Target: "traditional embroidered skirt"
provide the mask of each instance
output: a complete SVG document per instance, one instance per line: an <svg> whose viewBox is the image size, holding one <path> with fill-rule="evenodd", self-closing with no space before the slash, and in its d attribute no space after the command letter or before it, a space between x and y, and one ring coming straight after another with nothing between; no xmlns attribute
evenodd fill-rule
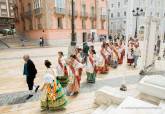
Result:
<svg viewBox="0 0 165 114"><path fill-rule="evenodd" d="M66 107L67 102L66 97L62 88L59 82L57 80L57 88L55 93L53 94L48 93L47 90L44 90L41 97L41 108L44 109L50 110L52 111L64 109L65 105Z"/></svg>
<svg viewBox="0 0 165 114"><path fill-rule="evenodd" d="M67 87L69 92L72 93L74 93L79 92L80 86L80 79L78 77L74 77L74 80L69 83Z"/></svg>
<svg viewBox="0 0 165 114"><path fill-rule="evenodd" d="M132 64L134 61L134 59L127 59L127 63Z"/></svg>
<svg viewBox="0 0 165 114"><path fill-rule="evenodd" d="M60 83L63 88L67 87L69 80L68 76L57 76L57 79Z"/></svg>
<svg viewBox="0 0 165 114"><path fill-rule="evenodd" d="M121 56L118 60L118 64L123 64L123 56Z"/></svg>
<svg viewBox="0 0 165 114"><path fill-rule="evenodd" d="M109 70L108 66L97 66L97 73L104 74L105 74L109 72Z"/></svg>
<svg viewBox="0 0 165 114"><path fill-rule="evenodd" d="M86 72L87 76L87 82L90 83L95 83L96 77L96 73L92 73Z"/></svg>

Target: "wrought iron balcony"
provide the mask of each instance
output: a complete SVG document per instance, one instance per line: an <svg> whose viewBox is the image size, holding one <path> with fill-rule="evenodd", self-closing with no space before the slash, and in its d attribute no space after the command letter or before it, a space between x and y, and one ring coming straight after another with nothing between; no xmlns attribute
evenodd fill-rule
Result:
<svg viewBox="0 0 165 114"><path fill-rule="evenodd" d="M66 13L66 9L57 7L55 7L54 10L55 14L60 15L65 15Z"/></svg>
<svg viewBox="0 0 165 114"><path fill-rule="evenodd" d="M77 17L78 16L78 12L76 11L74 11L74 16ZM69 10L68 15L71 16L72 16L72 10Z"/></svg>
<svg viewBox="0 0 165 114"><path fill-rule="evenodd" d="M28 12L27 10L24 14L25 18L31 19L32 17L32 11L30 9Z"/></svg>
<svg viewBox="0 0 165 114"><path fill-rule="evenodd" d="M88 13L83 11L81 13L81 17L83 18L87 18L88 17Z"/></svg>
<svg viewBox="0 0 165 114"><path fill-rule="evenodd" d="M107 16L103 14L101 14L100 17L101 20L105 21L107 18Z"/></svg>
<svg viewBox="0 0 165 114"><path fill-rule="evenodd" d="M42 13L42 8L38 8L34 9L34 12L35 16L41 16L43 12Z"/></svg>

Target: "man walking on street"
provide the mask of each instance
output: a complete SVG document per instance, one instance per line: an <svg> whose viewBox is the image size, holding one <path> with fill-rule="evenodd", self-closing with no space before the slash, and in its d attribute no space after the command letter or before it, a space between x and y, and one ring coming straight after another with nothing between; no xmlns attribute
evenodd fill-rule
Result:
<svg viewBox="0 0 165 114"><path fill-rule="evenodd" d="M40 36L39 42L41 48L42 46L42 38Z"/></svg>
<svg viewBox="0 0 165 114"><path fill-rule="evenodd" d="M33 87L37 87L35 89L35 92L37 92L39 88L39 85L35 86L34 85L34 80L36 76L37 72L37 69L36 69L34 64L30 58L29 55L24 55L23 57L24 61L25 61L23 74L26 76L26 80L30 93L28 97L27 96L27 100L31 98L33 95Z"/></svg>
<svg viewBox="0 0 165 114"><path fill-rule="evenodd" d="M85 64L87 59L89 48L89 47L86 41L85 43L84 41L83 46L83 61Z"/></svg>

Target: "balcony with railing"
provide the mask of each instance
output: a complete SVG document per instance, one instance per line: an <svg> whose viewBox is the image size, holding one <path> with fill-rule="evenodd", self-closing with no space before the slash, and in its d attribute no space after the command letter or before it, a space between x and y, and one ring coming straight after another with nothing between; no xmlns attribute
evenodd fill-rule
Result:
<svg viewBox="0 0 165 114"><path fill-rule="evenodd" d="M32 11L30 9L29 11L25 11L24 13L24 17L28 19L31 19L32 17Z"/></svg>
<svg viewBox="0 0 165 114"><path fill-rule="evenodd" d="M75 9L74 13L74 17L77 17L78 15L78 13ZM68 15L71 16L72 16L72 10L69 10Z"/></svg>
<svg viewBox="0 0 165 114"><path fill-rule="evenodd" d="M43 8L38 8L34 9L34 15L37 16L41 16L43 12L42 9Z"/></svg>
<svg viewBox="0 0 165 114"><path fill-rule="evenodd" d="M55 14L64 16L66 13L66 9L64 8L54 7L54 12Z"/></svg>
<svg viewBox="0 0 165 114"><path fill-rule="evenodd" d="M83 18L87 18L88 17L88 13L83 11L82 10L80 16Z"/></svg>
<svg viewBox="0 0 165 114"><path fill-rule="evenodd" d="M104 14L101 14L100 17L101 20L105 21L107 18L108 17Z"/></svg>

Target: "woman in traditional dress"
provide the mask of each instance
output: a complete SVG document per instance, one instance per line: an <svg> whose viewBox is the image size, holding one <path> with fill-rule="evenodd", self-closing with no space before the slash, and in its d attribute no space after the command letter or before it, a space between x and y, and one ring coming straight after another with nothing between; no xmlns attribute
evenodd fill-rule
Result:
<svg viewBox="0 0 165 114"><path fill-rule="evenodd" d="M133 48L129 48L127 58L128 56L127 61L127 63L131 66L134 62L134 52Z"/></svg>
<svg viewBox="0 0 165 114"><path fill-rule="evenodd" d="M68 64L68 72L70 83L69 81L68 87L68 91L70 94L70 96L75 95L73 94L79 93L80 86L80 82L81 78L79 75L79 71L78 70L79 68L83 68L83 65L76 60L76 56L75 55L71 55L70 58L70 60Z"/></svg>
<svg viewBox="0 0 165 114"><path fill-rule="evenodd" d="M81 65L83 62L83 58L82 60L81 53L80 54L81 50L82 49L78 48L76 50L76 54L75 54L77 62L79 62ZM78 71L80 78L82 75L83 69L81 68L79 68Z"/></svg>
<svg viewBox="0 0 165 114"><path fill-rule="evenodd" d="M112 59L112 53L113 53L111 45L110 46L108 42L106 45L107 45L106 48L107 53L108 55L107 54L108 58L108 65L110 66Z"/></svg>
<svg viewBox="0 0 165 114"><path fill-rule="evenodd" d="M47 68L46 72L44 76L44 84L41 90L42 91L41 102L41 109L44 110L52 110L52 111L64 109L65 105L66 107L67 102L66 97L64 93L63 89L60 84L56 78L55 72L53 68L51 68L51 61L50 63L47 59L45 62L46 69Z"/></svg>
<svg viewBox="0 0 165 114"><path fill-rule="evenodd" d="M112 59L112 63L111 67L113 68L117 68L118 66L118 60L119 56L118 58L118 52L115 46L113 48Z"/></svg>
<svg viewBox="0 0 165 114"><path fill-rule="evenodd" d="M96 77L96 71L97 73L96 69L96 65L95 54L96 54L95 50L90 50L89 55L87 58L86 68L87 80L88 83L95 83Z"/></svg>
<svg viewBox="0 0 165 114"><path fill-rule="evenodd" d="M108 65L108 53L106 49L107 47L106 48L106 43L103 43L100 53L101 54L100 58L99 63L97 66L97 69L98 73L105 74L103 73L108 73L109 70Z"/></svg>
<svg viewBox="0 0 165 114"><path fill-rule="evenodd" d="M64 61L64 57L63 52L58 52L58 57L59 55L58 60L58 64L56 68L57 75L57 79L60 83L63 88L65 88L67 85L69 81L68 77L68 73L65 60Z"/></svg>
<svg viewBox="0 0 165 114"><path fill-rule="evenodd" d="M122 42L121 41L118 49L118 53L119 57L118 60L118 64L123 64L123 60L125 55L125 50Z"/></svg>

